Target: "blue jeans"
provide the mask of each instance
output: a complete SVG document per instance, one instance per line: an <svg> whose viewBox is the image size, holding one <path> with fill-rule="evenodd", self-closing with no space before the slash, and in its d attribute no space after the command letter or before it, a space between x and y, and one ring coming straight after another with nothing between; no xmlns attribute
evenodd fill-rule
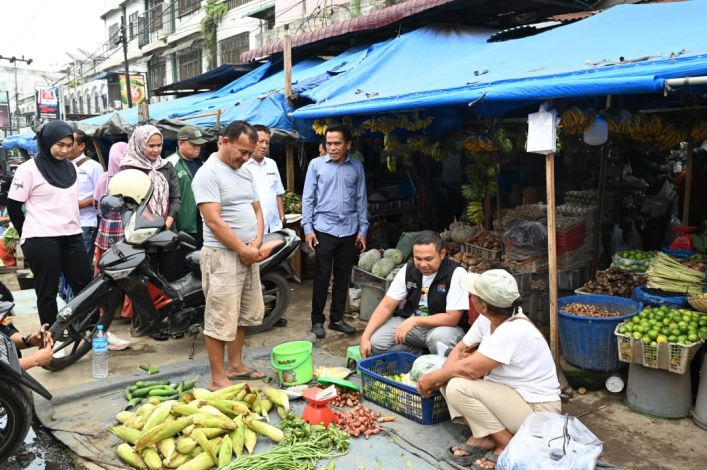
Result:
<svg viewBox="0 0 707 470"><path fill-rule="evenodd" d="M97 233L97 227L82 227L82 237L85 249L92 261L93 258L94 248L94 244Z"/></svg>

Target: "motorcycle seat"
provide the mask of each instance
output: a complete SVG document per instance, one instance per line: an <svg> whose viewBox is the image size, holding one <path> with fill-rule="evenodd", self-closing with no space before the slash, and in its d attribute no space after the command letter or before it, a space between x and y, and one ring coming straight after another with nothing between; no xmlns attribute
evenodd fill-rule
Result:
<svg viewBox="0 0 707 470"><path fill-rule="evenodd" d="M169 286L183 295L187 295L193 292L198 291L202 289L202 282L201 277L199 273L190 273L183 277L175 281L169 282Z"/></svg>

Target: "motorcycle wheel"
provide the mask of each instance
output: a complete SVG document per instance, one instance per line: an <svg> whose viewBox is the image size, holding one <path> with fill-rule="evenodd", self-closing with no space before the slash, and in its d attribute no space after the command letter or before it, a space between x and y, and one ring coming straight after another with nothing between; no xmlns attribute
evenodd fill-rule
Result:
<svg viewBox="0 0 707 470"><path fill-rule="evenodd" d="M271 272L262 276L261 280L265 310L264 316L261 325L246 327L246 334L257 334L269 330L281 318L289 303L290 294L288 281L280 274L276 272Z"/></svg>
<svg viewBox="0 0 707 470"><path fill-rule="evenodd" d="M99 323L103 325L103 330L107 333L114 315L119 314L122 304L122 291L116 290L121 295L107 295L99 300L93 305L86 307L83 313L79 314L75 313L66 321L57 321L49 328L55 343L55 352L64 351L62 356L54 356L49 364L43 367L48 370L53 371L61 370L77 361L92 349L91 343L94 332ZM63 345L62 349L58 351L56 347L58 341ZM103 312L102 316L99 312Z"/></svg>
<svg viewBox="0 0 707 470"><path fill-rule="evenodd" d="M22 444L31 424L33 415L33 405L31 396L22 385L9 380L8 377L2 376L0 379L0 408L3 412L0 418L0 464L5 462L17 449Z"/></svg>

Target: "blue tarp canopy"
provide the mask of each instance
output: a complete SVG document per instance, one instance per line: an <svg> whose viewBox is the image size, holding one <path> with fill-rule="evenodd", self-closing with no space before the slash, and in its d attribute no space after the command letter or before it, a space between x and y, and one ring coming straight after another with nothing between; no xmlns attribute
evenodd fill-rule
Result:
<svg viewBox="0 0 707 470"><path fill-rule="evenodd" d="M486 43L487 34L471 28L434 26L422 28L403 35L372 50L360 66L303 95L316 102L293 112L294 119L309 119L341 115L350 115L445 106L460 106L475 102L481 110L508 109L509 104L522 105L554 98L574 98L614 94L654 93L663 90L665 78L707 75L707 50L703 22L707 15L707 1L689 1L675 3L619 5L584 20L530 37L502 42Z"/></svg>
<svg viewBox="0 0 707 470"><path fill-rule="evenodd" d="M20 148L26 150L31 153L37 153L37 143L35 137L35 133L30 131L22 134L18 134L9 136L5 138L2 142L3 148L8 150L16 148Z"/></svg>

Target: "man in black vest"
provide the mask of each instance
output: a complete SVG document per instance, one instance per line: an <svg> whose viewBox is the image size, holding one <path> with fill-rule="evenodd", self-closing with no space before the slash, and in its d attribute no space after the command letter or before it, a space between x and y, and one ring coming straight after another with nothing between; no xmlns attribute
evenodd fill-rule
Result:
<svg viewBox="0 0 707 470"><path fill-rule="evenodd" d="M394 351L405 351L421 355L425 349L437 354L437 344L441 343L450 348L457 344L464 335L464 329L458 325L466 321L466 312L469 307L468 294L460 287L460 280L465 272L463 268L445 257L445 252L440 236L432 231L422 231L417 236L412 248L413 260L409 262L397 273L386 294L370 318L360 341L360 350L363 357Z"/></svg>

